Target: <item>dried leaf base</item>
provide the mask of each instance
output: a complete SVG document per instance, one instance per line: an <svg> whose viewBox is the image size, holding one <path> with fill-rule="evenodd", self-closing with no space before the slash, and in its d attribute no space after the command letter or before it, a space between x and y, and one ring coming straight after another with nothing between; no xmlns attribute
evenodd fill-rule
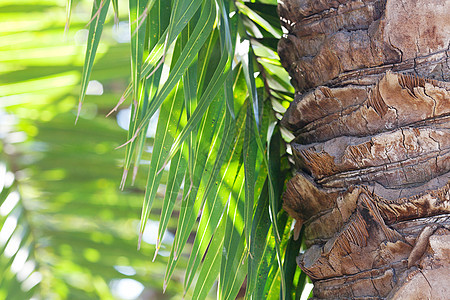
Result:
<svg viewBox="0 0 450 300"><path fill-rule="evenodd" d="M283 124L296 135L292 145L297 174L288 184L284 197L284 209L305 227L305 236L308 249L298 257L297 263L314 281L314 299L450 299L450 62L449 58L450 22L450 1L349 1L342 3L335 1L280 1L279 11L282 22L289 32L279 43L279 53L297 91L296 98L284 116Z"/></svg>

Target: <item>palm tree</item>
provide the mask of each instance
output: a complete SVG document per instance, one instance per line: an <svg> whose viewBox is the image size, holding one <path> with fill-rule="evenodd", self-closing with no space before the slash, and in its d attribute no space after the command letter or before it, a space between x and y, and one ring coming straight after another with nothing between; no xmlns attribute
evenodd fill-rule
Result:
<svg viewBox="0 0 450 300"><path fill-rule="evenodd" d="M297 229L303 225L307 250L298 257L297 264L314 281L314 299L447 299L450 290L446 282L450 281L449 232L449 149L450 75L448 53L450 30L448 19L450 5L448 1L370 1L366 2L352 1L341 4L337 1L284 1L278 6L282 22L288 33L280 42L278 50L283 64L291 76L297 95L283 118L284 125L293 131L295 136L292 146L297 172L288 185L284 198L284 207L297 221Z"/></svg>
<svg viewBox="0 0 450 300"><path fill-rule="evenodd" d="M282 33L276 13L276 1L179 0L121 1L114 0L68 1L67 12L55 1L26 0L26 8L6 0L1 3L2 41L0 48L1 79L0 102L17 124L1 137L2 155L0 166L1 190L0 227L0 270L6 270L0 281L0 298L91 299L108 299L121 296L116 292L123 283L131 283L148 298L210 298L229 299L243 296L254 299L299 298L308 279L294 263L301 244L290 237L291 220L281 208L281 195L290 171L285 142L291 135L278 124L293 97L293 89L276 53L276 45ZM129 112L128 135L120 129L115 119ZM66 44L62 39L66 14L71 21L66 34ZM122 43L127 37L115 35L127 27L130 43ZM78 111L73 109L77 98L81 100ZM119 98L119 105L104 119ZM103 94L91 90L103 86ZM122 165L125 169L121 180L119 170ZM90 6L91 14L86 14L86 2ZM115 191L121 182L122 194ZM80 57L87 47L85 61Z"/></svg>

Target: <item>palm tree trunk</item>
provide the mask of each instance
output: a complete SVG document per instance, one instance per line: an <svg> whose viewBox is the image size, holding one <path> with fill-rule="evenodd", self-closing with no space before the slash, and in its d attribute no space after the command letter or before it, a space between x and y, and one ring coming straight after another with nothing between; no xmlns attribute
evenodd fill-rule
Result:
<svg viewBox="0 0 450 300"><path fill-rule="evenodd" d="M282 23L288 32L279 43L279 54L297 92L295 99L284 116L283 123L296 137L291 145L297 173L288 184L284 197L284 209L305 227L305 238L308 249L297 258L298 265L314 281L314 299L448 299L450 292L450 136L450 1L405 0L392 1L282 0L278 6Z"/></svg>

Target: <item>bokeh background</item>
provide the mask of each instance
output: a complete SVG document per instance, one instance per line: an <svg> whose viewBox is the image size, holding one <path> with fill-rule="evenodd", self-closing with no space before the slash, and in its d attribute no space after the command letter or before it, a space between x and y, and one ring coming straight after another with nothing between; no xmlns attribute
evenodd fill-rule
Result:
<svg viewBox="0 0 450 300"><path fill-rule="evenodd" d="M106 114L114 107L130 81L129 34L127 18L127 2L118 1L122 9L119 22L115 23L113 13L109 12L80 118L75 126L76 112L92 1L68 1L73 4L69 29L65 31L67 1L47 0L0 0L0 278L0 299L183 299L182 281L184 273L176 271L163 295L164 274L174 231L177 206L160 250L153 263L159 214L164 190L162 186L153 208L140 251L137 251L138 230L146 176L144 171L139 174L133 187L128 185L122 193L119 189L124 149L114 149L126 141L126 126L129 115L128 104L122 105L119 111L106 118ZM152 130L149 130L149 145L141 163L145 166L151 154ZM186 259L181 259L177 266L182 270Z"/></svg>

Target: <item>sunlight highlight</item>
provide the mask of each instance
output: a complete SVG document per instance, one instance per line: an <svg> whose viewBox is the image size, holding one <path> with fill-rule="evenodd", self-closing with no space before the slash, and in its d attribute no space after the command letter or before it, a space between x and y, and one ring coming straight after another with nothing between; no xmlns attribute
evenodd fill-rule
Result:
<svg viewBox="0 0 450 300"><path fill-rule="evenodd" d="M141 283L133 279L131 279L125 278L127 279L112 280L110 284L113 295L120 299L129 300L137 299L144 289L144 285Z"/></svg>
<svg viewBox="0 0 450 300"><path fill-rule="evenodd" d="M4 246L14 231L17 225L17 217L14 213L8 216L8 217L5 221L1 230L0 231L0 246Z"/></svg>
<svg viewBox="0 0 450 300"><path fill-rule="evenodd" d="M22 267L16 276L19 281L23 281L34 271L36 266L34 260L28 260Z"/></svg>
<svg viewBox="0 0 450 300"><path fill-rule="evenodd" d="M0 215L5 216L9 214L13 209L19 201L20 199L19 193L17 191L13 191L7 196L3 203L0 207Z"/></svg>
<svg viewBox="0 0 450 300"><path fill-rule="evenodd" d="M17 253L11 265L11 271L16 274L23 268L29 255L29 249L26 247L22 247Z"/></svg>
<svg viewBox="0 0 450 300"><path fill-rule="evenodd" d="M88 82L88 85L86 91L86 95L102 95L104 91L102 83L96 80L92 80Z"/></svg>
<svg viewBox="0 0 450 300"><path fill-rule="evenodd" d="M42 277L41 273L37 272L34 272L22 283L21 288L25 292L30 290L36 285L41 282L42 278Z"/></svg>

